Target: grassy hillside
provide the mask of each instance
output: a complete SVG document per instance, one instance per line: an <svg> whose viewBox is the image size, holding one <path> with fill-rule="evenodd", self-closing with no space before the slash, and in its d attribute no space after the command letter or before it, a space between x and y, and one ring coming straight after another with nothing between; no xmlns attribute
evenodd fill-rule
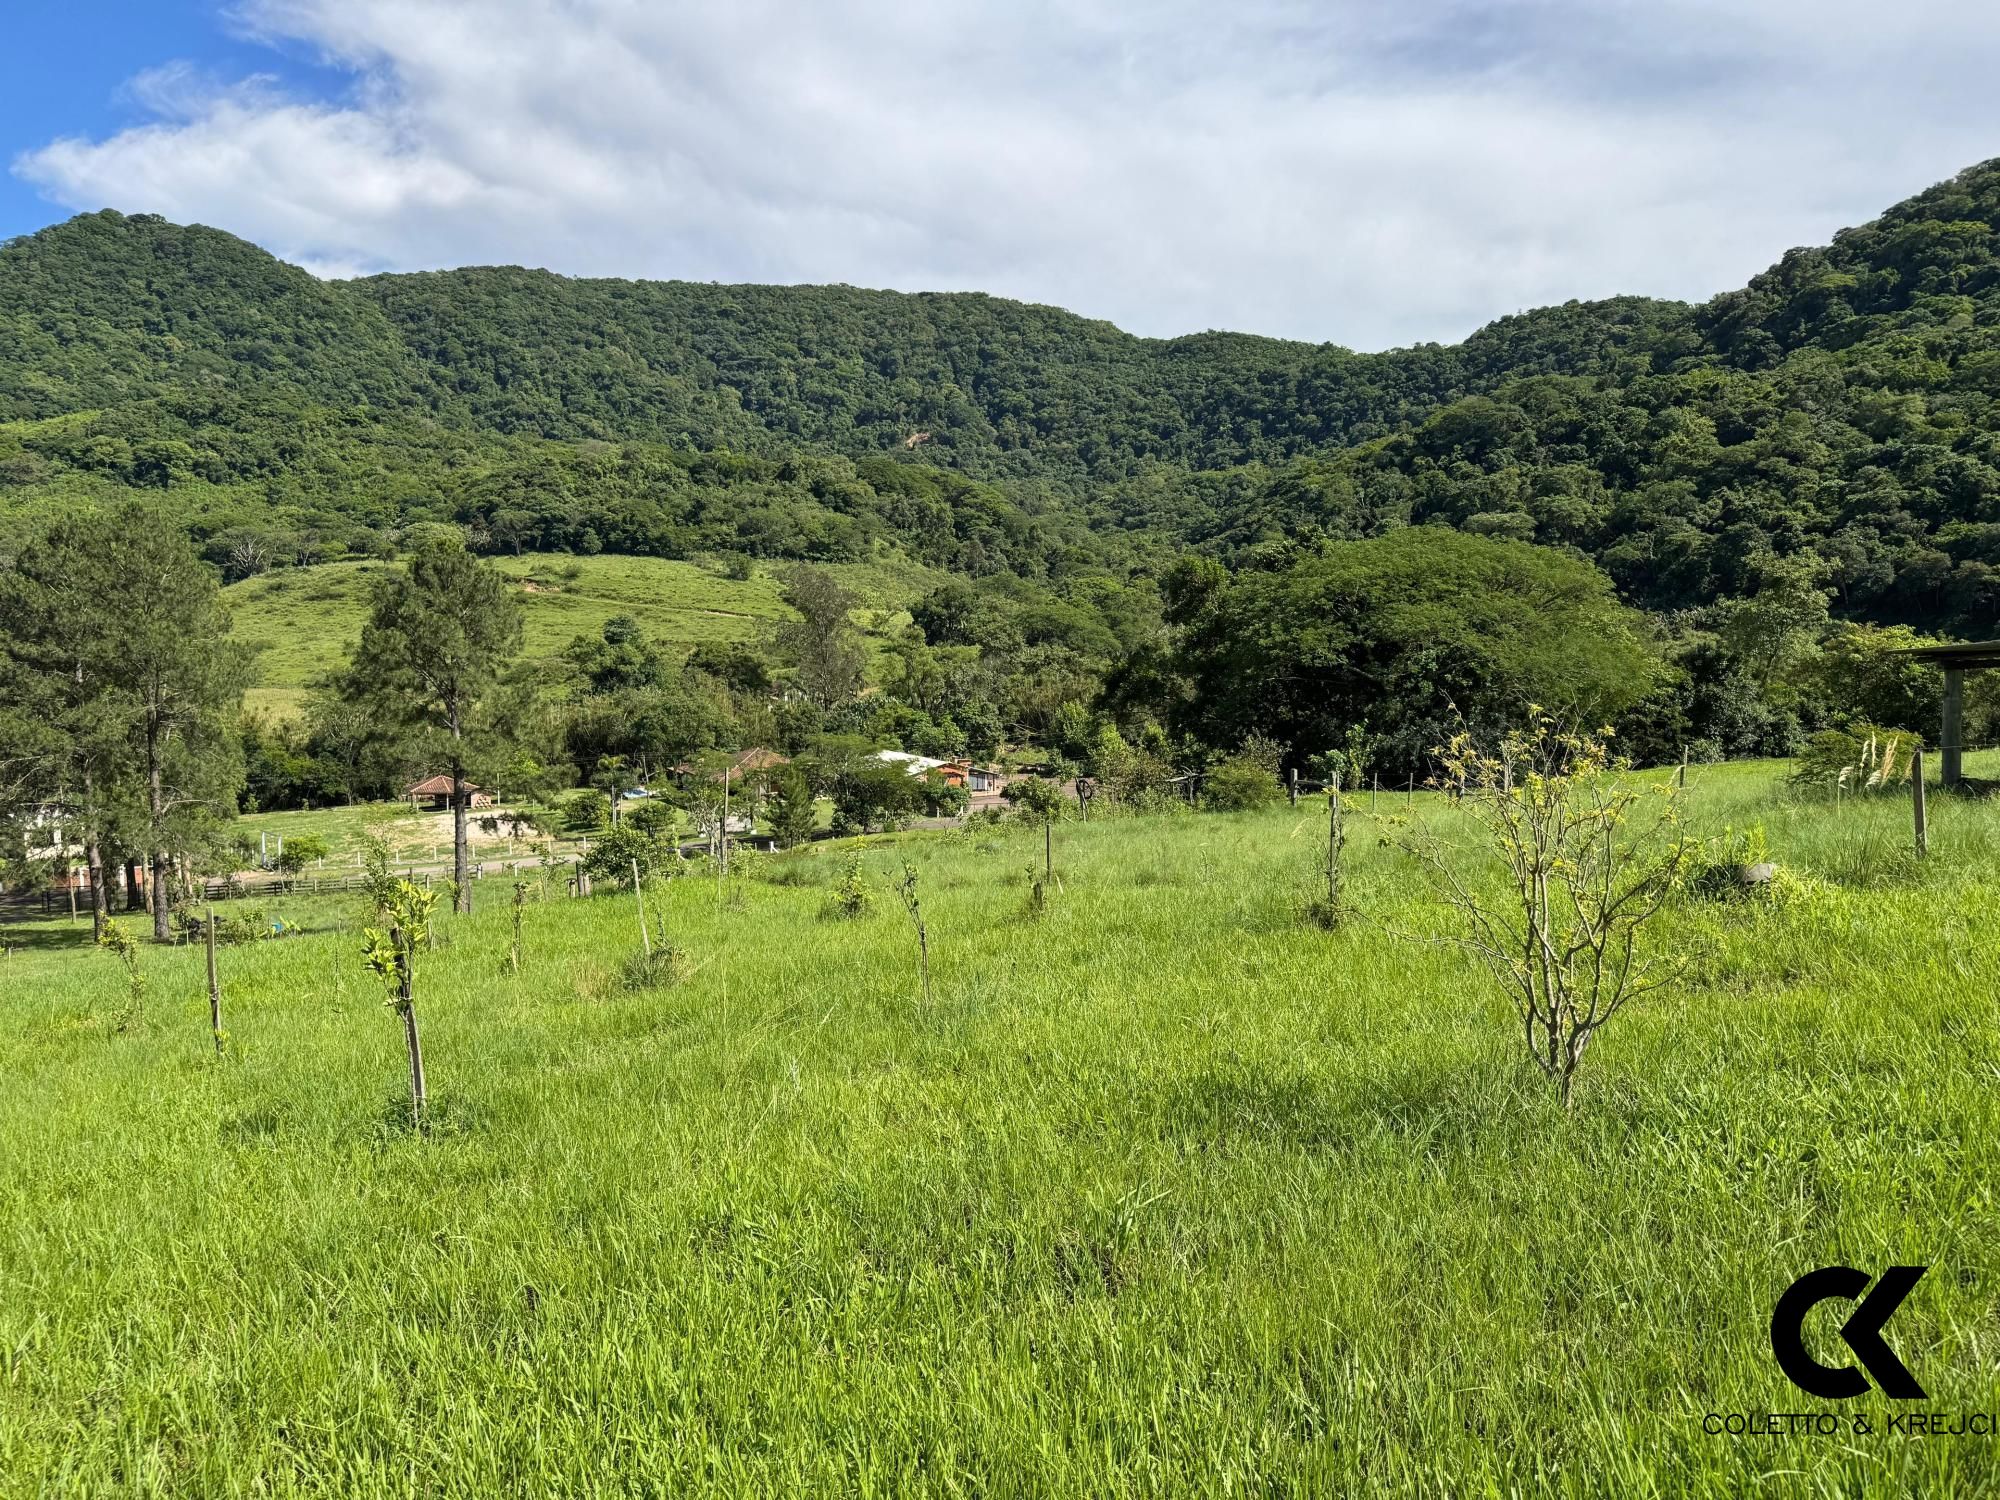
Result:
<svg viewBox="0 0 2000 1500"><path fill-rule="evenodd" d="M647 558L528 555L495 560L523 603L524 655L551 657L577 635L595 632L613 615L631 615L657 640L687 648L706 642L759 639L792 613L780 597L780 582L771 569L758 569L750 579L736 580L696 564ZM358 639L367 611L369 580L383 564L342 562L263 574L227 589L237 637L257 649L256 685L247 696L246 708L283 717L295 714L310 680L341 665ZM834 565L830 570L869 607L862 623L877 633L894 628L908 603L934 584L934 575L910 563Z"/></svg>
<svg viewBox="0 0 2000 1500"><path fill-rule="evenodd" d="M1039 922L1022 915L1040 835L1017 827L868 846L876 913L855 923L821 919L837 849L761 864L728 891L685 878L652 891L653 917L691 962L680 987L628 993L616 973L638 942L630 894L529 908L523 974L503 972L508 913L497 903L449 926L417 976L438 1125L427 1139L407 1131L399 1031L360 964L352 910L319 908L315 935L223 953L230 1058L213 1060L197 952L148 949L144 1026L118 1030L125 985L111 954L27 951L10 959L0 1043L0 1492L206 1494L1357 1494L1768 1495L1989 1493L2000 1477L1991 1440L1886 1436L1879 1396L1839 1405L1875 1421L1874 1437L1738 1439L1703 1434L1704 1413L1819 1410L1775 1369L1767 1339L1773 1300L1805 1269L1931 1265L1888 1334L1941 1413L2000 1406L1997 956L1987 935L2000 888L2000 805L1936 798L1930 862L1906 858L1906 802L1787 805L1767 764L1695 771L1691 815L1703 833L1757 825L1800 885L1785 903L1678 901L1660 938L1692 963L1683 986L1642 1001L1603 1035L1566 1119L1518 1056L1518 1029L1440 932L1413 872L1359 808L1350 874L1363 919L1332 935L1300 923L1322 812L1113 821L1057 830L1061 890ZM885 887L907 856L919 868L937 998L917 1002L914 935Z"/></svg>

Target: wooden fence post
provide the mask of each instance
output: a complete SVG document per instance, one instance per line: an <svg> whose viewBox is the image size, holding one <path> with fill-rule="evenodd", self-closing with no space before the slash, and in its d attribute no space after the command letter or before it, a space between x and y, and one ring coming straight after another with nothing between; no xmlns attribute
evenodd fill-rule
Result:
<svg viewBox="0 0 2000 1500"><path fill-rule="evenodd" d="M1287 773L1288 789L1290 806L1296 807L1298 799L1298 773L1296 767L1289 769Z"/></svg>
<svg viewBox="0 0 2000 1500"><path fill-rule="evenodd" d="M1914 837L1916 854L1921 858L1928 854L1926 798L1922 752L1919 746L1913 751L1912 770Z"/></svg>
<svg viewBox="0 0 2000 1500"><path fill-rule="evenodd" d="M1689 757L1688 748L1684 746L1677 774L1676 789L1685 789L1686 779Z"/></svg>

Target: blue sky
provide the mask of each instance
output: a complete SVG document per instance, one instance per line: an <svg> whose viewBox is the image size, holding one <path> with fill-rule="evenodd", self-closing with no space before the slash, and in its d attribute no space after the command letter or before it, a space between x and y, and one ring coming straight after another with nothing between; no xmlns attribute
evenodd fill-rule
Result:
<svg viewBox="0 0 2000 1500"><path fill-rule="evenodd" d="M569 273L978 290L1066 306L1149 335L1229 328L1370 347L1463 336L1496 316L1551 302L1629 292L1697 299L1742 283L1792 245L1812 243L2000 150L1990 79L2000 72L2000 7L1937 0L1646 0L592 0L126 0L105 4L12 0L0 87L0 236L103 205L225 227L325 276L489 262L541 265Z"/></svg>
<svg viewBox="0 0 2000 1500"><path fill-rule="evenodd" d="M266 72L282 79L287 88L316 93L345 86L344 75L314 66L310 53L241 39L212 0L108 0L102 4L71 0L11 0L5 19L7 46L0 50L0 164L63 135L100 139L149 121L153 116L134 94L132 81L165 64L184 59L228 79ZM0 174L0 239L36 229L69 213L15 173Z"/></svg>

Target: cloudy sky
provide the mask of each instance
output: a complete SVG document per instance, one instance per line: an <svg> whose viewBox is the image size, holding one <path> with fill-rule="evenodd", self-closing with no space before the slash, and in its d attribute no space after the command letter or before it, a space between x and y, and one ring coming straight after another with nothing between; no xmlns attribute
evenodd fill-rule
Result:
<svg viewBox="0 0 2000 1500"><path fill-rule="evenodd" d="M895 0L249 0L18 0L0 76L0 237L102 205L224 227L322 274L512 262L588 274L979 290L1065 306L1148 335L1224 327L1373 348L1457 338L1496 316L1545 303L1628 291L1696 299L1741 282L1768 263L2000 150L2000 6L1975 0L1531 0L970 0L954 5Z"/></svg>

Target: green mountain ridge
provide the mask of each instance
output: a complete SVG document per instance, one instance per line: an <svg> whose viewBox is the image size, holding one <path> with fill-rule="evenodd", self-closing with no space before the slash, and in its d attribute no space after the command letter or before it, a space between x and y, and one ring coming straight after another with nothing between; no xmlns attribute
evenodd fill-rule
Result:
<svg viewBox="0 0 2000 1500"><path fill-rule="evenodd" d="M1298 543L1432 523L1572 549L1599 562L1633 603L1668 611L1751 594L1793 564L1817 573L1846 614L1942 629L1989 628L2000 599L2000 165L1987 161L1699 306L1632 297L1540 309L1495 321L1463 342L1374 353L1217 332L1148 340L1072 313L976 294L574 279L515 268L473 268L323 283L228 234L105 211L0 245L0 538L51 507L153 491L231 575L391 547L399 529L423 520L460 524L487 550L612 551L681 558L719 550L847 562L897 550L933 568L1043 580L1147 568L1189 545L1241 566Z"/></svg>
<svg viewBox="0 0 2000 1500"><path fill-rule="evenodd" d="M1061 309L974 293L907 293L840 286L767 286L572 278L518 267L474 267L323 283L224 231L107 211L80 216L0 247L0 420L36 419L215 385L290 392L320 405L427 411L449 424L560 439L638 440L745 451L892 451L924 431L926 455L984 475L1036 472L1100 475L1152 459L1212 467L1377 436L1466 387L1491 385L1491 372L1574 373L1597 367L1639 333L1686 317L1683 305L1631 297L1514 315L1477 332L1464 346L1479 368L1467 376L1444 345L1359 355L1340 347L1215 331L1152 340Z"/></svg>

